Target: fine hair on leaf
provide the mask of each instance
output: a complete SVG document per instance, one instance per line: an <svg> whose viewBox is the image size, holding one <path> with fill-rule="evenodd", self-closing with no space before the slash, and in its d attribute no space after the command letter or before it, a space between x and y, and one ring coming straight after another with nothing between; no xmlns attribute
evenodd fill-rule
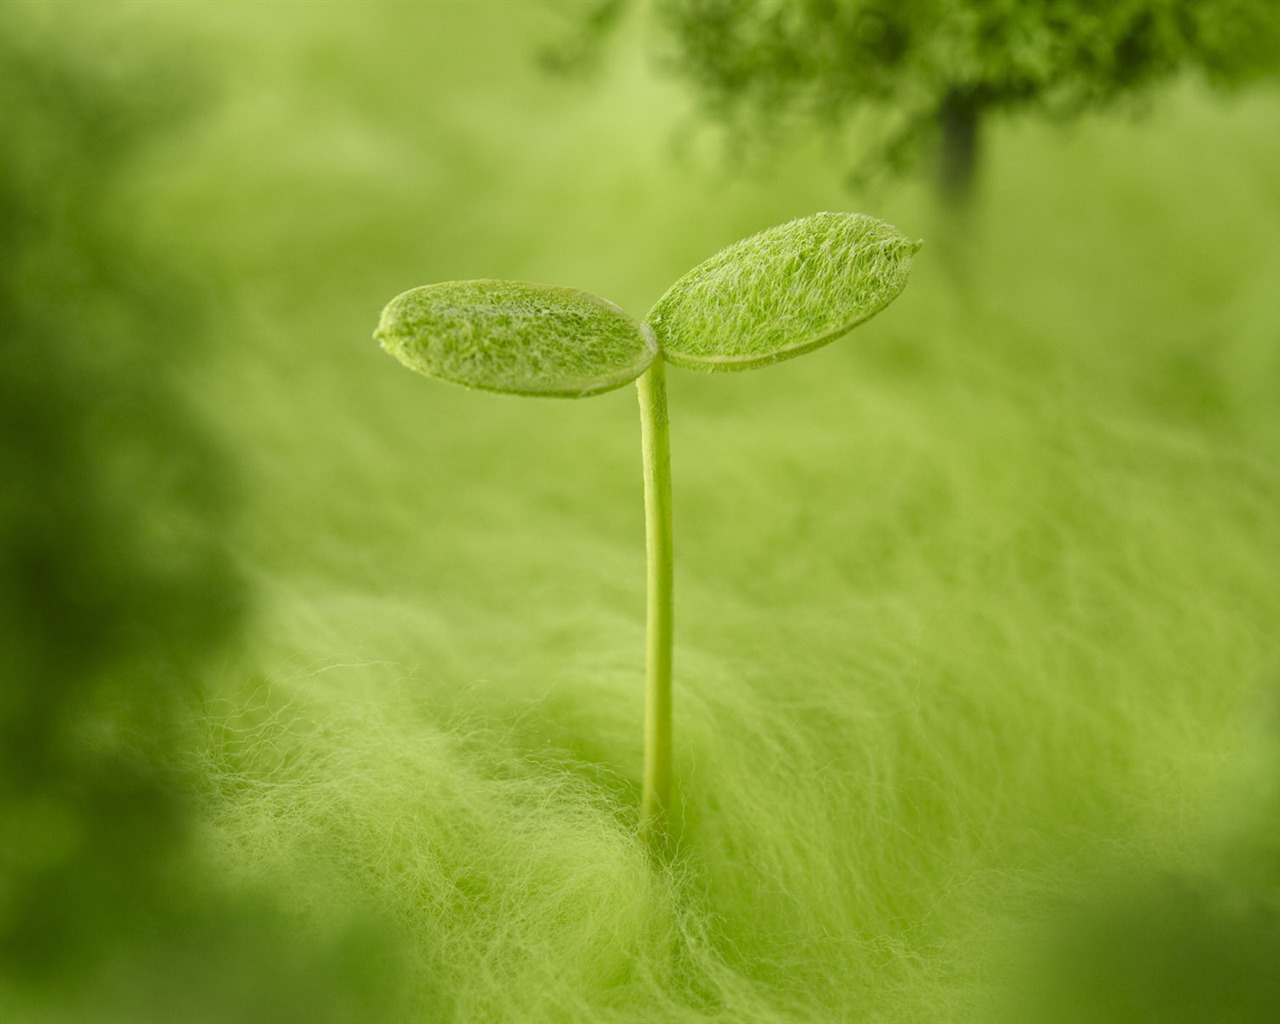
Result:
<svg viewBox="0 0 1280 1024"><path fill-rule="evenodd" d="M883 222L864 214L820 213L768 229L730 245L680 278L655 305L648 317L665 358L678 366L714 371L751 369L800 355L832 341L885 308L905 287L911 259L920 246Z"/></svg>
<svg viewBox="0 0 1280 1024"><path fill-rule="evenodd" d="M375 335L385 350L410 368L429 376L477 389L512 394L555 397L585 397L621 387L641 374L657 353L648 331L611 303L581 291L521 282L478 280L436 284L412 289L387 304Z"/></svg>

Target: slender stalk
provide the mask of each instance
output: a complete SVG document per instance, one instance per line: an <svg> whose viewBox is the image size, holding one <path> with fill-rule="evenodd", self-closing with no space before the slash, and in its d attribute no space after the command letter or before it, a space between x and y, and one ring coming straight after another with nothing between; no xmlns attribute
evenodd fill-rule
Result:
<svg viewBox="0 0 1280 1024"><path fill-rule="evenodd" d="M637 380L640 411L645 507L647 566L647 606L644 759L640 827L641 837L656 851L667 847L672 768L673 535L672 530L669 424L663 359L660 354Z"/></svg>

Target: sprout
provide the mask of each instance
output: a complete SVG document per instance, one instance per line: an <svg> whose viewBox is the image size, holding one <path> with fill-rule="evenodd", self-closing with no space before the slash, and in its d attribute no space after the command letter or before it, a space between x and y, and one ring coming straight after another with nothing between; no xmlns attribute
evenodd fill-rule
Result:
<svg viewBox="0 0 1280 1024"><path fill-rule="evenodd" d="M443 283L412 289L387 304L375 335L384 349L408 367L428 376L482 390L543 397L589 397L636 381L640 405L646 522L647 606L644 754L640 833L653 850L666 850L672 771L673 566L669 426L664 363L706 371L735 371L760 367L817 349L878 313L904 290L913 254L921 247L890 226L864 214L820 213L765 230L726 248L679 279L639 324L611 303L580 291L526 283L488 280Z"/></svg>

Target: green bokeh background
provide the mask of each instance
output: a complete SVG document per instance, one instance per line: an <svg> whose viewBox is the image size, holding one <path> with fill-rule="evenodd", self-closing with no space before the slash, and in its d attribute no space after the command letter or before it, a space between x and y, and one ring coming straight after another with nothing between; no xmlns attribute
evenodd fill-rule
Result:
<svg viewBox="0 0 1280 1024"><path fill-rule="evenodd" d="M964 224L942 214L925 182L851 195L839 152L801 135L771 159L728 163L680 90L653 72L641 31L625 32L605 73L588 84L539 72L535 54L565 32L565 8L527 3L219 4L11 5L5 8L5 341L5 689L0 894L0 1020L770 1021L1273 1020L1280 1007L1280 573L1280 94L1273 86L1223 100L1184 80L1156 97L1149 118L1091 117L1069 129L1020 120L993 125L979 201ZM926 241L905 294L870 324L812 356L740 376L670 372L677 553L676 726L679 852L655 867L637 841L644 577L637 413L629 389L577 403L470 394L405 373L370 340L382 304L408 287L447 279L510 278L582 288L641 316L677 276L737 237L824 208L865 210Z"/></svg>

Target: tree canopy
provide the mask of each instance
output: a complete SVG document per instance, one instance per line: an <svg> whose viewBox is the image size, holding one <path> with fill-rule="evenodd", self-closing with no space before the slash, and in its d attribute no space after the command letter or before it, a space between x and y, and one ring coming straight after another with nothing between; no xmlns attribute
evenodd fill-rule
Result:
<svg viewBox="0 0 1280 1024"><path fill-rule="evenodd" d="M992 113L1028 110L1063 119L1150 94L1151 88L1188 72L1198 73L1214 87L1232 88L1275 73L1280 66L1280 4L1266 0L834 0L664 0L649 7L665 43L662 64L692 87L705 113L743 139L767 139L791 124L808 123L843 131L855 117L867 116L865 145L852 171L858 174L911 171L928 156L936 156L942 187L958 198L968 193L976 164L980 125ZM558 54L561 67L588 62L634 0L608 0L582 14L578 40Z"/></svg>

